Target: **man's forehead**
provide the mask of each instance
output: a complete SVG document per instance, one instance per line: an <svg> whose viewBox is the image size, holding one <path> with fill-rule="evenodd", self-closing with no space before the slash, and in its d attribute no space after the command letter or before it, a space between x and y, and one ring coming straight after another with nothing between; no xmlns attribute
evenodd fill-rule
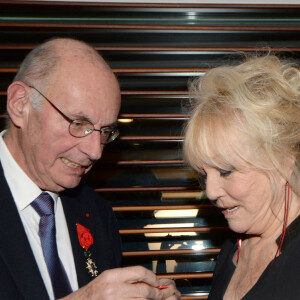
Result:
<svg viewBox="0 0 300 300"><path fill-rule="evenodd" d="M60 89L67 92L78 93L83 93L96 92L101 94L105 92L106 93L113 88L112 92L119 89L118 83L112 71L108 68L103 68L98 63L97 65L87 64L83 61L82 64L78 63L63 63L60 67L56 69L52 76L50 74L50 81L54 88Z"/></svg>
<svg viewBox="0 0 300 300"><path fill-rule="evenodd" d="M79 118L88 120L94 124L99 119L107 118L107 122L114 122L120 106L120 96L119 85L112 71L108 67L104 67L99 64L93 65L86 63L80 64L78 61L73 63L68 63L64 62L56 71L48 87L51 89L50 93L55 103L64 109L69 113L71 118ZM106 118L105 114L109 114Z"/></svg>

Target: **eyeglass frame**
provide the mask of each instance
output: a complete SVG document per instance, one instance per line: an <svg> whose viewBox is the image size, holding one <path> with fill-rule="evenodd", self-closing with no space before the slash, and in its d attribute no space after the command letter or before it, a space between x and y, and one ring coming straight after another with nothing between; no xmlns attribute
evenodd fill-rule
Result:
<svg viewBox="0 0 300 300"><path fill-rule="evenodd" d="M76 121L82 121L84 120L76 119L72 119L66 115L52 103L53 102L35 87L27 84L27 86L33 89L39 93L63 118L67 121L69 122L69 126L68 130L70 135L77 138L82 138L87 136L91 134L95 131L96 131L100 132L100 136L101 138L101 133L105 133L105 129L111 128L111 133L113 137L113 139L108 142L104 143L101 142L101 144L107 144L115 140L119 135L119 131L116 126L106 126L99 128L101 129L96 129L92 123L90 121L86 120L85 119L86 122L91 124L93 128L93 130L87 134L82 136L76 136L71 133L70 128L72 124ZM115 131L115 132L113 135L112 133Z"/></svg>

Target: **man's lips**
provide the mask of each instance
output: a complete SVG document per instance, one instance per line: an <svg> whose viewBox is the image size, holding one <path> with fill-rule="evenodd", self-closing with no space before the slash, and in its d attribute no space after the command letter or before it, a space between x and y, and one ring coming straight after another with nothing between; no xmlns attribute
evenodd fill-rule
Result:
<svg viewBox="0 0 300 300"><path fill-rule="evenodd" d="M69 160L67 158L63 157L60 159L64 162L63 163L72 168L73 168L77 169L82 168L86 169L90 167L91 164L82 165Z"/></svg>

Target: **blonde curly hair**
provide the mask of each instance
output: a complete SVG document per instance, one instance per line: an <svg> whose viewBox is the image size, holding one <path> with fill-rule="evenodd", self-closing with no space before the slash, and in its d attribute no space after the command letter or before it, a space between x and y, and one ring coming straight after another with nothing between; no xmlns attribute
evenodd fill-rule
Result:
<svg viewBox="0 0 300 300"><path fill-rule="evenodd" d="M289 183L293 191L300 197L300 73L293 64L280 61L278 57L269 54L246 58L245 62L236 66L224 66L212 69L202 77L195 78L190 84L189 88L194 104L190 119L185 126L185 138L183 150L185 160L195 171L201 171L202 165L206 164L219 168L229 164L238 169L243 161L250 166L268 174L274 186L274 171L279 172ZM232 161L231 151L238 155L241 161ZM292 170L288 170L285 166L287 160L292 161Z"/></svg>

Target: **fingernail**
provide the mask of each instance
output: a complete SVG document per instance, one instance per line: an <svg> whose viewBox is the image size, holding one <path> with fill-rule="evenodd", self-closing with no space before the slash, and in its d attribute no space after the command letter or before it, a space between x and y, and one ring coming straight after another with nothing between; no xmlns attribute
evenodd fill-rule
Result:
<svg viewBox="0 0 300 300"><path fill-rule="evenodd" d="M163 286L159 286L156 288L160 289L164 289L168 288L168 285L161 285Z"/></svg>

